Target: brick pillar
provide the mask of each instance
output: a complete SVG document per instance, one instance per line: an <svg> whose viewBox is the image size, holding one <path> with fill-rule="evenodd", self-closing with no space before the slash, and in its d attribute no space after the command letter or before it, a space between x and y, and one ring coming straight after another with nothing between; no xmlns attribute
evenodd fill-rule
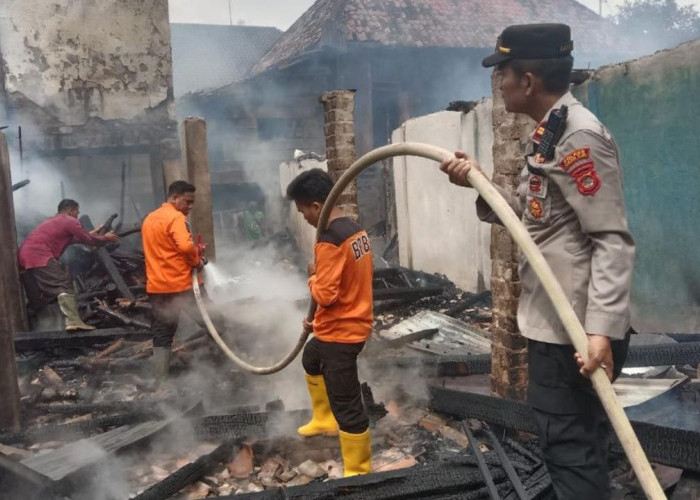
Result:
<svg viewBox="0 0 700 500"><path fill-rule="evenodd" d="M493 294L492 359L491 384L492 392L502 397L518 400L524 400L526 395L527 379L527 340L519 334L517 322L517 311L520 286L518 271L518 246L512 239L508 230L499 225L492 225L491 240L492 273L491 286ZM494 71L492 80L493 96L493 120L494 136L493 153L494 169L493 182L514 194L517 189L519 174L523 167L523 155L527 138L536 124L524 115L507 113L500 91L500 72Z"/></svg>
<svg viewBox="0 0 700 500"><path fill-rule="evenodd" d="M324 111L324 130L326 145L326 155L329 174L335 182L345 172L356 159L354 118L355 90L337 90L324 93L320 98ZM357 220L359 213L357 195L357 184L354 180L345 190L338 200L337 204L347 216Z"/></svg>

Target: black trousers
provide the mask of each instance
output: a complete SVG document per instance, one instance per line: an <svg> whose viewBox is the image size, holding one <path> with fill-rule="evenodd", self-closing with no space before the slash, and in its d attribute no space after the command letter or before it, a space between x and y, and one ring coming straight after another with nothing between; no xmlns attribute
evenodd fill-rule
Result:
<svg viewBox="0 0 700 500"><path fill-rule="evenodd" d="M171 293L148 294L152 309L151 314L151 329L154 347L171 347L178 326L180 312L188 314L200 327L205 328L205 324L197 306L193 291L189 290L183 292ZM223 321L215 313L209 312L218 331L222 332ZM201 293L206 305L210 303L206 290L202 286Z"/></svg>
<svg viewBox="0 0 700 500"><path fill-rule="evenodd" d="M355 434L362 433L368 429L369 421L362 399L357 367L357 358L364 346L364 342L351 344L320 341L316 338L312 338L305 346L302 357L302 363L305 371L310 375L323 375L332 411L342 431Z"/></svg>
<svg viewBox="0 0 700 500"><path fill-rule="evenodd" d="M608 472L608 452L611 429L605 412L589 379L581 375L573 357L575 350L572 345L560 345L528 340L529 375L528 402L533 410L541 446L558 500L604 500L610 498L610 484ZM612 341L615 379L619 376L627 354L629 343L629 332L624 340Z"/></svg>

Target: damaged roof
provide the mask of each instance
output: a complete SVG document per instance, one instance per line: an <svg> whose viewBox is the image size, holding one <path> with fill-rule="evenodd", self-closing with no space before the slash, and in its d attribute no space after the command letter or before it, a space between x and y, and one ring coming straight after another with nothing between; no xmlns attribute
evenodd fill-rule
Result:
<svg viewBox="0 0 700 500"><path fill-rule="evenodd" d="M252 69L251 73L255 74L289 62L312 51L329 47L343 50L350 44L368 44L386 46L419 47L481 48L494 48L497 37L510 24L557 22L570 24L577 48L585 47L587 52L617 49L619 38L615 26L575 0L318 0L286 31Z"/></svg>
<svg viewBox="0 0 700 500"><path fill-rule="evenodd" d="M217 88L242 79L256 62L269 50L283 32L273 27L216 25L172 23L171 27L174 91L177 98L187 93Z"/></svg>

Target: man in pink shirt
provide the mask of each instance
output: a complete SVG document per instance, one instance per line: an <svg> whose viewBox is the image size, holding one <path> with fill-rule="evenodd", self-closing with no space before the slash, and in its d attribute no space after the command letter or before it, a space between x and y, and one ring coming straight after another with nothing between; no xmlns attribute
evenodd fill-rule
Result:
<svg viewBox="0 0 700 500"><path fill-rule="evenodd" d="M100 228L87 232L78 220L79 204L72 199L64 199L59 203L56 215L45 220L34 229L20 247L18 253L21 276L29 302L33 309L38 309L57 299L61 310L66 319L65 330L90 330L95 328L84 323L78 314L78 304L71 276L66 267L57 261L69 245L79 243L91 245L102 245L108 242L115 242L119 239L114 233L98 234Z"/></svg>

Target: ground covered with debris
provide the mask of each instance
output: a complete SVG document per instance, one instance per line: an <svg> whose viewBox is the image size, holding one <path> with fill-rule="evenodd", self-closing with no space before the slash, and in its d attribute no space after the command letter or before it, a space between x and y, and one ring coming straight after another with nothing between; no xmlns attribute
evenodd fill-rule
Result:
<svg viewBox="0 0 700 500"><path fill-rule="evenodd" d="M294 430L309 419L308 402L299 360L277 375L262 377L248 375L226 360L197 324L184 318L172 349L172 382L164 387L154 387L151 366L152 343L141 324L128 324L114 315L99 315L100 329L73 335L58 331L25 333L16 337L24 419L22 432L0 431L0 470L5 498L139 499L251 498L490 498L552 498L551 483L525 406L489 396L490 338L490 292L474 294L462 291L444 277L386 267L375 275L376 325L359 363L364 398L371 420L373 454L372 475L342 479L342 464L337 437L299 438ZM669 342L630 350L630 366L634 366L621 391L634 399L632 414L641 420L636 429L652 460L661 461L656 470L665 486L693 492L692 480L700 467L697 421L664 423L664 412L647 404L664 396L679 415L697 415L698 391L690 366L700 355L695 342L681 343ZM234 270L213 269L207 285L223 302L237 333L227 340L256 363L278 359L293 343L306 308L306 284L297 262L255 249L241 268ZM114 289L103 299L115 311L125 297L99 258L90 254L83 294L95 287ZM614 451L611 470L616 498L643 498L623 454ZM128 287L138 287L139 266L117 265ZM147 306L127 308L122 313L128 318L147 318ZM116 248L106 251L118 263Z"/></svg>

